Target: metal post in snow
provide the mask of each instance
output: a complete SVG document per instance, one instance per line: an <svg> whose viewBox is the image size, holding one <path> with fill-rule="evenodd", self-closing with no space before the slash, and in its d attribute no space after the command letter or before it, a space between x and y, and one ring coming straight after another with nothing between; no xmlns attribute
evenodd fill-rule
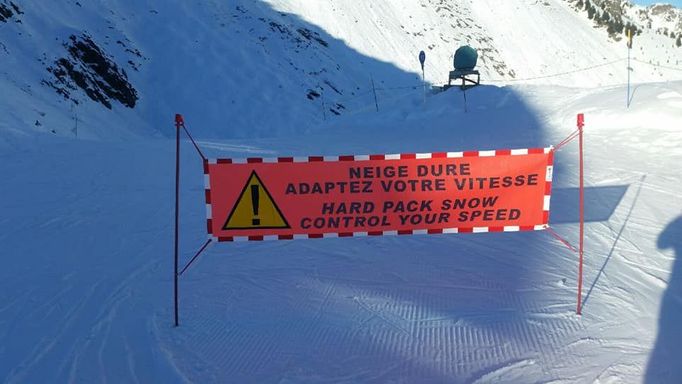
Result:
<svg viewBox="0 0 682 384"><path fill-rule="evenodd" d="M423 102L425 105L426 99L426 88L425 77L424 68L422 65L422 74L423 92Z"/></svg>
<svg viewBox="0 0 682 384"><path fill-rule="evenodd" d="M582 315L582 293L583 271L584 239L584 177L583 154L583 137L584 115L583 113L577 115L577 124L579 132L579 262L578 285L577 315Z"/></svg>
<svg viewBox="0 0 682 384"><path fill-rule="evenodd" d="M180 133L181 125L183 120L181 114L176 114L175 118L176 128L176 153L175 176L175 205L174 228L174 325L179 327L178 294L178 261L179 257L178 253L179 243L179 179L180 165L179 161L180 153Z"/></svg>
<svg viewBox="0 0 682 384"><path fill-rule="evenodd" d="M630 97L630 84L631 60L630 62L632 43L632 30L628 28L628 44L627 42L628 50L627 77L627 94L626 107L629 108L631 98Z"/></svg>
<svg viewBox="0 0 682 384"><path fill-rule="evenodd" d="M630 53L631 49L629 47L628 49L628 59L627 70L628 74L627 87L627 94L626 107L629 108L630 102Z"/></svg>
<svg viewBox="0 0 682 384"><path fill-rule="evenodd" d="M466 95L466 91L463 87L462 92L463 90L464 107L464 112L467 113L468 113L467 100Z"/></svg>
<svg viewBox="0 0 682 384"><path fill-rule="evenodd" d="M426 57L424 51L420 51L419 55L419 59L422 71L423 94L423 102L425 105L426 97L426 90L425 75L424 66Z"/></svg>
<svg viewBox="0 0 682 384"><path fill-rule="evenodd" d="M371 83L374 96L375 104L377 113L379 110L377 96L374 82L372 76L371 79Z"/></svg>
<svg viewBox="0 0 682 384"><path fill-rule="evenodd" d="M75 102L73 103L71 103L70 110L72 112L74 119L74 128L72 129L72 133L73 131L75 137L77 137L78 131L78 118L76 106Z"/></svg>

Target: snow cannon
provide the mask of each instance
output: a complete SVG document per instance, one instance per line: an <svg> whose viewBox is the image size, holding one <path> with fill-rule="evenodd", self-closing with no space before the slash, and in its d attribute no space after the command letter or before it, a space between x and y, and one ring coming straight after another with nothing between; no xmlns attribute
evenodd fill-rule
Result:
<svg viewBox="0 0 682 384"><path fill-rule="evenodd" d="M457 49L454 55L454 69L457 70L471 71L476 67L478 56L477 51L473 48L469 46L462 46Z"/></svg>
<svg viewBox="0 0 682 384"><path fill-rule="evenodd" d="M450 71L449 74L448 85L444 88L446 89L451 86L452 80L462 79L461 89L463 90L480 84L480 73L474 69L476 67L478 56L477 51L473 48L469 46L462 46L456 50L453 61L454 67L454 71ZM476 79L472 77L476 75ZM466 76L473 76L470 78Z"/></svg>

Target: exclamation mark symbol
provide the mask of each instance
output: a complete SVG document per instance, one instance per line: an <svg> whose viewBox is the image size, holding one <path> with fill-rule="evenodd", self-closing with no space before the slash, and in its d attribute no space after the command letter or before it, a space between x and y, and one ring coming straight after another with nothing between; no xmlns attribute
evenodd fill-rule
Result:
<svg viewBox="0 0 682 384"><path fill-rule="evenodd" d="M252 225L256 226L261 224L260 223L260 219L257 217L259 213L259 189L258 185L251 185L251 192L252 206L253 214Z"/></svg>

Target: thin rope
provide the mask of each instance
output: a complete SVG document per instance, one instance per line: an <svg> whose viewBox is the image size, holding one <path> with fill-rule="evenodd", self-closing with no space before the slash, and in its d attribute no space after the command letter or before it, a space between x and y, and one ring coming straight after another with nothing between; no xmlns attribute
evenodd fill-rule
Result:
<svg viewBox="0 0 682 384"><path fill-rule="evenodd" d="M579 135L580 130L578 128L558 144L555 146L555 150L557 150L564 146L574 139Z"/></svg>
<svg viewBox="0 0 682 384"><path fill-rule="evenodd" d="M207 161L208 160L204 155L193 138L189 132L186 128L183 122L181 125L183 129L189 138L200 156L203 160L203 161Z"/></svg>
<svg viewBox="0 0 682 384"><path fill-rule="evenodd" d="M622 58L616 60L591 66L581 68L569 71L535 77L515 79L492 79L485 81L491 83L498 82L496 83L505 82L513 82L543 79L562 76L586 71L604 66L611 65L627 59Z"/></svg>
<svg viewBox="0 0 682 384"><path fill-rule="evenodd" d="M656 67L664 68L670 70L677 71L681 71L682 73L682 68L680 67L664 66L666 65L655 64L641 60L640 60L636 58L633 58L630 60L635 61L644 64Z"/></svg>
<svg viewBox="0 0 682 384"><path fill-rule="evenodd" d="M578 253L579 251L566 240L557 233L550 227L547 227L546 229L548 233L549 233L556 239L562 243L567 247L574 252Z"/></svg>
<svg viewBox="0 0 682 384"><path fill-rule="evenodd" d="M183 268L179 274L180 275L182 275L189 267L198 257L207 247L212 241L212 239L208 239L206 242L194 256L187 265Z"/></svg>

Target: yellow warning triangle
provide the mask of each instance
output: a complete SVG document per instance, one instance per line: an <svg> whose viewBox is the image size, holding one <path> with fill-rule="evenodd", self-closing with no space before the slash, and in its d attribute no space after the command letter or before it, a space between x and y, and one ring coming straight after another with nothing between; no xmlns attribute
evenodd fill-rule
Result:
<svg viewBox="0 0 682 384"><path fill-rule="evenodd" d="M254 170L250 176L239 197L235 205L229 215L222 229L227 230L252 229L264 229L291 228L257 174Z"/></svg>

